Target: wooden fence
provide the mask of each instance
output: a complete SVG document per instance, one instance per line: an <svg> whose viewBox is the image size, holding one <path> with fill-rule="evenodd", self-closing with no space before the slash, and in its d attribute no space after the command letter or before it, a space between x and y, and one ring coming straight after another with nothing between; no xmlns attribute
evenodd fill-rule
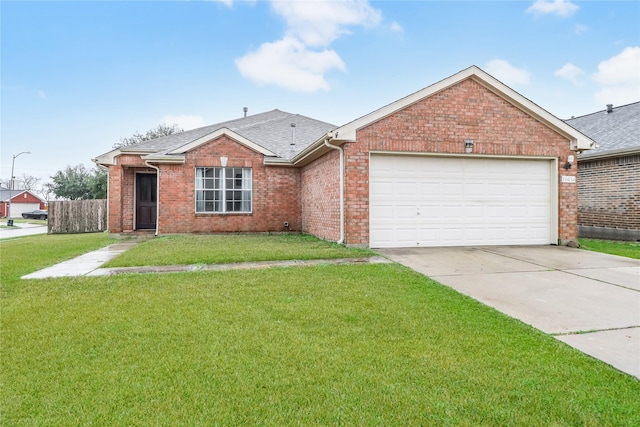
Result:
<svg viewBox="0 0 640 427"><path fill-rule="evenodd" d="M49 202L48 231L49 234L62 234L85 233L106 231L107 225L107 199L99 199L97 200L54 201Z"/></svg>

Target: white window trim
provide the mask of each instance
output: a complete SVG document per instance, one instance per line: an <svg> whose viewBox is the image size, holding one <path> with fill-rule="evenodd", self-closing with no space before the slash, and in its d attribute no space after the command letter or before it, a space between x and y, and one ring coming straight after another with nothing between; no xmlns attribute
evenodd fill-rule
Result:
<svg viewBox="0 0 640 427"><path fill-rule="evenodd" d="M198 215L245 215L253 213L253 177L252 168L240 167L205 166L198 166L194 168L194 212ZM243 169L243 178L246 170L248 172L251 185L248 190L250 193L250 198L249 200L251 209L247 211L226 211L226 192L235 190L227 190L226 186L226 171L229 169ZM223 210L221 211L198 211L198 191L220 191L222 196L220 203ZM198 185L199 177L198 179L197 169L220 169L221 173L220 180L222 184L222 188L218 189L211 189L199 188ZM247 189L243 189L235 191L247 191Z"/></svg>

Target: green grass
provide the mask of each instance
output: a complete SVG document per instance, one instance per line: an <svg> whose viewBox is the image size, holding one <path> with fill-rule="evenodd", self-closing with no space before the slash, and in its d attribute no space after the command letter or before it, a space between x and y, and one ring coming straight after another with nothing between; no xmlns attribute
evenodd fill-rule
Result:
<svg viewBox="0 0 640 427"><path fill-rule="evenodd" d="M146 241L117 257L104 266L109 267L122 267L156 265L174 265L207 264L261 261L290 260L329 259L366 256L375 255L370 249L360 249L348 248L307 235L293 234L272 235L262 234L251 234L249 235L177 235L154 238Z"/></svg>
<svg viewBox="0 0 640 427"><path fill-rule="evenodd" d="M92 233L88 234L60 235L38 235L6 240L0 240L0 278L3 288L14 285L21 276L100 248L117 241L104 233Z"/></svg>
<svg viewBox="0 0 640 427"><path fill-rule="evenodd" d="M16 272L4 269L6 263L17 263L25 274L58 257L56 251L48 251L41 261L14 255L29 238L33 247L52 245L43 235L1 243L3 268L1 272L0 423L4 425L99 425L122 426L171 425L323 425L535 425L640 426L640 382L546 335L396 264L323 266L249 271L209 272L19 281ZM54 242L58 252L74 251L90 237L78 235Z"/></svg>
<svg viewBox="0 0 640 427"><path fill-rule="evenodd" d="M582 249L599 252L633 258L640 259L640 242L609 241L605 240L589 239L578 239Z"/></svg>

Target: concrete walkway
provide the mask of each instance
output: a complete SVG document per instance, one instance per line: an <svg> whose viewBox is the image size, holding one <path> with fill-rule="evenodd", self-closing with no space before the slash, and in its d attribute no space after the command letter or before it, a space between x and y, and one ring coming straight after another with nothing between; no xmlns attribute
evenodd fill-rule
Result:
<svg viewBox="0 0 640 427"><path fill-rule="evenodd" d="M96 270L103 264L139 243L139 240L126 240L85 254L75 258L29 274L22 277L22 279L39 279L61 277L81 276L86 275Z"/></svg>
<svg viewBox="0 0 640 427"><path fill-rule="evenodd" d="M563 247L550 246L510 247L382 249L379 253L430 277L439 282L547 333L575 348L640 379L640 260Z"/></svg>
<svg viewBox="0 0 640 427"><path fill-rule="evenodd" d="M308 266L326 264L388 263L393 262L386 258L378 256L358 258L351 258L304 260L292 260L232 263L228 264L189 265L151 266L132 267L100 268L104 264L123 252L138 244L141 240L126 240L83 255L24 276L21 279L40 279L61 277L82 276L96 277L123 274L163 273L197 271L213 271L259 269L293 266Z"/></svg>

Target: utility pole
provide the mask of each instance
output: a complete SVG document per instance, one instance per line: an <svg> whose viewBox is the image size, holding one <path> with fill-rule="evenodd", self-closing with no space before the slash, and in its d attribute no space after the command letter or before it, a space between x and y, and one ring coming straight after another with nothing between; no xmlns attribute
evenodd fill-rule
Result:
<svg viewBox="0 0 640 427"><path fill-rule="evenodd" d="M13 155L11 172L10 183L9 199L7 213L7 226L13 226L13 219L11 219L11 200L13 196L14 184L14 171L15 159L19 156L23 154L31 154L31 151L25 151L17 154Z"/></svg>

